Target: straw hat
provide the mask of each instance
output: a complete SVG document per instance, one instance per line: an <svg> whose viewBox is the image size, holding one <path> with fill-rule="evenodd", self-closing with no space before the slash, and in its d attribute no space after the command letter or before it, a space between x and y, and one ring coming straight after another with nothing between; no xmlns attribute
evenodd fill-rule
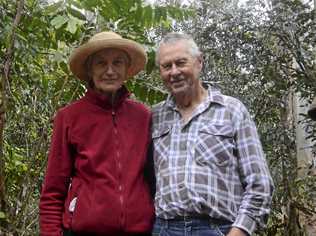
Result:
<svg viewBox="0 0 316 236"><path fill-rule="evenodd" d="M313 120L316 120L316 96L313 100L312 104L311 104L309 109L308 112L309 117Z"/></svg>
<svg viewBox="0 0 316 236"><path fill-rule="evenodd" d="M143 47L139 44L134 41L127 39L122 38L120 35L113 32L100 32L91 37L89 41L75 49L70 56L69 63L70 69L76 77L82 80L87 80L87 69L85 63L88 57L93 54L102 49L109 48L115 48L120 49L126 52L129 56L131 60L131 64L126 75L130 76L134 76L143 69L146 64L147 60L147 56L145 51Z"/></svg>

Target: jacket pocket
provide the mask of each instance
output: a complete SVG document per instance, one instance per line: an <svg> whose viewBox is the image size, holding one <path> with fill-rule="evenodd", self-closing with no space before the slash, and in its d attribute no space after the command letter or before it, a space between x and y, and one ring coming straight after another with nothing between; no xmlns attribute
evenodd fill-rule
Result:
<svg viewBox="0 0 316 236"><path fill-rule="evenodd" d="M77 206L78 197L81 187L81 182L76 179L72 179L72 180L69 186L67 195L64 206L63 220L64 228L69 229L71 228L73 215L75 210Z"/></svg>
<svg viewBox="0 0 316 236"><path fill-rule="evenodd" d="M70 202L67 209L70 212L71 216L71 229L76 232L84 232L86 229L87 219L91 219L90 212L91 197L89 194L89 190L87 186L89 185L85 184L80 184L75 190L74 188L74 193L73 197Z"/></svg>
<svg viewBox="0 0 316 236"><path fill-rule="evenodd" d="M112 232L122 227L119 216L120 212L124 209L126 199L123 199L124 203L121 202L117 191L114 190L115 182L109 182L109 180L104 177L102 178L96 178L88 182L83 182L78 193L77 198L76 205L72 215L71 228L74 232L80 232L89 235L114 235Z"/></svg>
<svg viewBox="0 0 316 236"><path fill-rule="evenodd" d="M235 145L233 128L231 124L218 124L210 123L212 124L205 125L200 128L198 132L197 142L196 147L195 154L195 158L197 163L203 165L209 165L213 166L215 165L219 167L224 167L232 164L234 153Z"/></svg>

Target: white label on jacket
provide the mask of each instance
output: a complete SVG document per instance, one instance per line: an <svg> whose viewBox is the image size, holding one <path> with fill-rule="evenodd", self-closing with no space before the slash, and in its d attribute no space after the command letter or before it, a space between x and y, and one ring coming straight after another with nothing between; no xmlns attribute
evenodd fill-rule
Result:
<svg viewBox="0 0 316 236"><path fill-rule="evenodd" d="M70 212L74 212L76 204L77 198L78 197L76 197L72 199L69 206L69 210Z"/></svg>

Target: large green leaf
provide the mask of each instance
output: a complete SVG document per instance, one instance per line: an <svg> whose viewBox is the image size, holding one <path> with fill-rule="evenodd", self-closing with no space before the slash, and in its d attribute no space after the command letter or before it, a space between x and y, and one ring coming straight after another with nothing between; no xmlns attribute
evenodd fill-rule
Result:
<svg viewBox="0 0 316 236"><path fill-rule="evenodd" d="M61 28L69 19L69 18L63 15L58 15L52 19L51 24L57 29Z"/></svg>

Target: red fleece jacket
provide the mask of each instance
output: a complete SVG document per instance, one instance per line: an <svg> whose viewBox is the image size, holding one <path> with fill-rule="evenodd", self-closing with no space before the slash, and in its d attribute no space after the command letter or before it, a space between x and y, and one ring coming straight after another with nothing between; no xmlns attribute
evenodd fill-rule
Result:
<svg viewBox="0 0 316 236"><path fill-rule="evenodd" d="M69 229L73 231L90 235L119 235L123 233L133 233L150 232L154 216L154 209L148 186L144 178L144 167L146 163L147 150L150 140L150 129L151 115L148 109L143 105L127 98L129 93L123 87L119 93L119 98L113 106L107 98L89 90L83 98L59 110L55 118L47 169L40 199L40 236L61 236L63 229Z"/></svg>

